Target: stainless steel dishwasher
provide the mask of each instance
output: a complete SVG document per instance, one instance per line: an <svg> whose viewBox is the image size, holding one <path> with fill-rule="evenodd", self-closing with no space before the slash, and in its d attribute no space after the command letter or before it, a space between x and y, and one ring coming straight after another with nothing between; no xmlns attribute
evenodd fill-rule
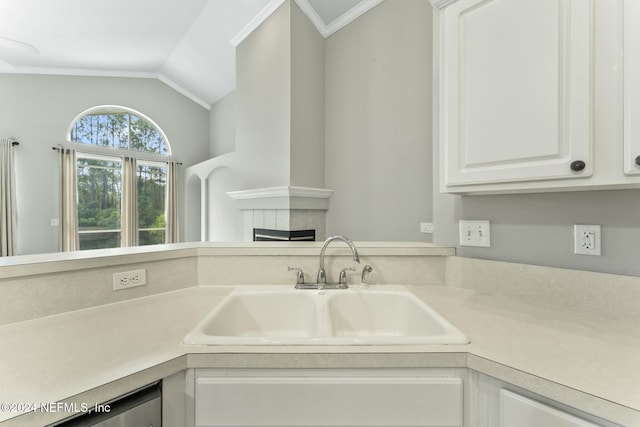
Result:
<svg viewBox="0 0 640 427"><path fill-rule="evenodd" d="M90 412L80 415L49 425L48 427L161 427L162 409L162 401L161 384L158 382L137 390L98 406L104 410Z"/></svg>

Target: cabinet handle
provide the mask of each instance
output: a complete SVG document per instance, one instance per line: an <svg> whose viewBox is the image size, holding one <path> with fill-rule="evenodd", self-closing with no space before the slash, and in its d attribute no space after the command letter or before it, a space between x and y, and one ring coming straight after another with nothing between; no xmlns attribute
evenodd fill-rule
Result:
<svg viewBox="0 0 640 427"><path fill-rule="evenodd" d="M640 155L638 155L635 159L635 164L638 166L640 166Z"/></svg>
<svg viewBox="0 0 640 427"><path fill-rule="evenodd" d="M573 161L570 165L570 169L575 172L578 172L584 170L586 166L586 164L585 162L580 160L575 160L577 161Z"/></svg>

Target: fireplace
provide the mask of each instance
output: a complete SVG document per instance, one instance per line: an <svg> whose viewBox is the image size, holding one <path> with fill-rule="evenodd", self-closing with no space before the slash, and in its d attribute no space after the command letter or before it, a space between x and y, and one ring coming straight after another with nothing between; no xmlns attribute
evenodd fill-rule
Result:
<svg viewBox="0 0 640 427"><path fill-rule="evenodd" d="M315 241L316 234L315 229L303 230L279 230L259 228L253 228L253 241Z"/></svg>

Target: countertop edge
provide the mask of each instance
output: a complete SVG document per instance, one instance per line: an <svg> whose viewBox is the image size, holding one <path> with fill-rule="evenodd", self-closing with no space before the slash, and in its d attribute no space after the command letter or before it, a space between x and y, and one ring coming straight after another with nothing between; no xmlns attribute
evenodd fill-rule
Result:
<svg viewBox="0 0 640 427"><path fill-rule="evenodd" d="M284 352L273 353L263 347L254 347L252 352L229 351L225 349L215 353L194 353L185 348L184 354L164 361L132 374L118 378L63 400L64 403L82 402L92 405L108 401L128 392L168 377L188 369L209 368L244 369L248 368L263 369L309 369L352 368L373 369L396 368L459 368L468 369L484 374L590 414L623 425L635 426L640 416L640 411L604 399L564 385L474 354L470 351L434 352L409 351L405 352L390 352L378 351L372 347L373 351L344 353L336 352L321 353L313 352L287 352L287 348L280 348ZM1 421L0 425L10 427L29 425L42 425L65 419L54 414L35 411L23 414ZM589 407L585 408L587 402Z"/></svg>

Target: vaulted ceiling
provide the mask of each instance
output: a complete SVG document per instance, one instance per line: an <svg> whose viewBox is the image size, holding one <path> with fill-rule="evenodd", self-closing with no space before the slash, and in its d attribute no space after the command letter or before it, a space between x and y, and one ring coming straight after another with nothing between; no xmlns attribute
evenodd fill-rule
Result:
<svg viewBox="0 0 640 427"><path fill-rule="evenodd" d="M260 24L267 16L281 5L283 0L0 0L0 73L19 73L141 77L158 78L206 108L235 88L235 45ZM327 37L384 0L295 0L323 36Z"/></svg>

